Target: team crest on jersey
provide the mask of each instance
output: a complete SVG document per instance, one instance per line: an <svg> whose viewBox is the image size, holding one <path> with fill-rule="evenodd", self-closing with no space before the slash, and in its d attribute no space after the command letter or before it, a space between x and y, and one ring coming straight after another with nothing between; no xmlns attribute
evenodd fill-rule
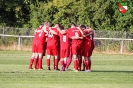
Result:
<svg viewBox="0 0 133 88"><path fill-rule="evenodd" d="M114 8L116 13L121 16L124 16L130 13L131 13L132 9L132 1L130 0L115 0Z"/></svg>

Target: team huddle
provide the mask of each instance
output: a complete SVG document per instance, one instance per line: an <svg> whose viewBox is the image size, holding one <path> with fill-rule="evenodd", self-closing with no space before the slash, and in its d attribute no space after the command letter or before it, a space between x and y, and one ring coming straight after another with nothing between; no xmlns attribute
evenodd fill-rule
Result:
<svg viewBox="0 0 133 88"><path fill-rule="evenodd" d="M29 69L32 69L32 65L34 64L34 69L42 70L43 69L42 64L43 56L45 56L45 51L47 56L46 59L46 63L48 70L51 70L50 65L50 59L52 55L53 57L53 68L54 70L67 71L72 61L72 58L74 58L74 70L75 72L82 71L90 72L91 70L91 60L90 58L92 54L94 47L94 42L93 40L94 34L93 30L89 27L87 27L84 25L79 25L78 27L74 24L72 23L69 29L63 29L59 23L55 24L54 28L50 26L50 22L45 22L43 26L39 26L35 31L34 34L34 38L32 42L32 57L30 58ZM60 68L59 70L58 63L60 63Z"/></svg>

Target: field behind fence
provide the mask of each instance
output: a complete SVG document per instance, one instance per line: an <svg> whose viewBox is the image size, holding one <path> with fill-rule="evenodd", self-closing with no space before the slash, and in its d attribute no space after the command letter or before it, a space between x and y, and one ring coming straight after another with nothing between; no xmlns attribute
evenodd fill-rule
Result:
<svg viewBox="0 0 133 88"><path fill-rule="evenodd" d="M104 30L104 31L95 30L94 33L95 31L94 41L95 39L95 46L94 53L117 53L117 54L119 53L124 54L122 53L132 54L133 52L133 34L130 32L114 31L108 31ZM19 50L30 51L31 49L32 40L34 36L33 37L34 31L36 29L24 29L20 28L4 27L0 27L0 50Z"/></svg>

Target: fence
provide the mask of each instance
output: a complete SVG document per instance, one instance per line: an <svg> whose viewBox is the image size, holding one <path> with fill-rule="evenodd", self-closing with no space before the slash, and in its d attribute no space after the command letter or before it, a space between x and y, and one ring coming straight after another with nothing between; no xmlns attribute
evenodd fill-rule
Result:
<svg viewBox="0 0 133 88"><path fill-rule="evenodd" d="M128 31L123 31L125 32L120 31L116 31L100 30L95 30L94 32L95 47L94 52L99 52L97 53L101 52L100 53L102 52L107 53L121 53L119 54L128 53L133 53L133 33L132 33ZM29 36L32 35L33 35L35 29L29 28L30 29L21 28L5 27L0 26L0 50L3 47L7 47L8 44L9 46L14 45L13 47L16 47L13 49L18 50L25 50L25 47L29 47L27 48L31 50L31 43L34 36Z"/></svg>
<svg viewBox="0 0 133 88"><path fill-rule="evenodd" d="M119 54L128 53L132 53L133 49L133 43L132 45L133 39L129 39L117 38L94 38L95 46L95 52L103 52L114 53L112 52L117 53L121 53ZM2 38L6 38L4 40L5 42L7 38L6 37L10 38L12 37L17 38L16 41L17 39L16 43L17 41L17 50L22 50L21 46L25 44L22 42L22 38L27 39L28 42L30 42L29 45L30 46L31 46L31 42L33 41L30 41L29 40L30 37L30 40L33 40L31 39L35 36L26 36L12 35L6 35L0 34L1 39Z"/></svg>

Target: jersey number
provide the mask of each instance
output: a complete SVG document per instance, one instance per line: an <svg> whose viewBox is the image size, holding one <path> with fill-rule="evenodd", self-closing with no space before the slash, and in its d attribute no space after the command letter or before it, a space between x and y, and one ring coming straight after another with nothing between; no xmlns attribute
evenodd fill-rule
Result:
<svg viewBox="0 0 133 88"><path fill-rule="evenodd" d="M78 32L75 32L75 36L78 37L79 37L79 36Z"/></svg>
<svg viewBox="0 0 133 88"><path fill-rule="evenodd" d="M63 35L63 42L66 42L66 35Z"/></svg>

